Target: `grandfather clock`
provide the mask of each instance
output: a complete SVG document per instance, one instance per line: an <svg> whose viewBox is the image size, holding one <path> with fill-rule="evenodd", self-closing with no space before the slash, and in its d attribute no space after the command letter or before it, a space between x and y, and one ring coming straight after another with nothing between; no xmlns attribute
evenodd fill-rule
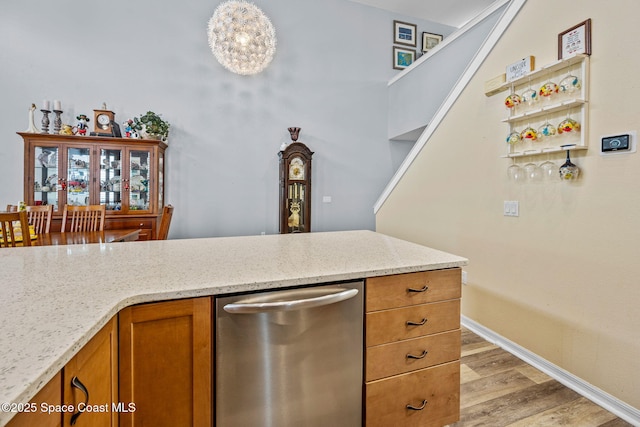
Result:
<svg viewBox="0 0 640 427"><path fill-rule="evenodd" d="M301 128L288 128L291 135L292 142L279 152L280 183L279 228L281 234L311 231L310 225L311 209L311 165L313 152L304 144L297 141Z"/></svg>

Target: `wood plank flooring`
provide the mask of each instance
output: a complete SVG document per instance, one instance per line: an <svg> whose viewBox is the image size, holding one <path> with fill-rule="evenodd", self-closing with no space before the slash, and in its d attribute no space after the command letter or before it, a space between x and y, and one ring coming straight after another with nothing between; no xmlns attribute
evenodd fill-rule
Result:
<svg viewBox="0 0 640 427"><path fill-rule="evenodd" d="M514 427L553 426L604 427L625 427L631 425L509 353L483 339L472 332L463 328L462 334L461 383L461 417L459 422L450 425L450 427L488 426L493 427L509 426Z"/></svg>

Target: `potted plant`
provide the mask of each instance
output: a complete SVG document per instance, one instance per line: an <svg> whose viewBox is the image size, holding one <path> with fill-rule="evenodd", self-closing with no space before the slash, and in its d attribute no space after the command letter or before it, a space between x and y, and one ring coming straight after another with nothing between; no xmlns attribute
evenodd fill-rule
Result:
<svg viewBox="0 0 640 427"><path fill-rule="evenodd" d="M159 115L151 111L150 110L139 118L134 116L132 124L130 123L131 128L137 131L142 138L159 139L163 141L167 140L170 124L162 119Z"/></svg>

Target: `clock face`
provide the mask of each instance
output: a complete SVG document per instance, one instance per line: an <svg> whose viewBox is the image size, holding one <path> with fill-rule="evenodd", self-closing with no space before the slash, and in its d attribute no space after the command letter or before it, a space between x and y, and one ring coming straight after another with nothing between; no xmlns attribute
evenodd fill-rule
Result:
<svg viewBox="0 0 640 427"><path fill-rule="evenodd" d="M290 163L289 170L289 179L294 180L305 180L305 166L303 161L299 157L295 157Z"/></svg>
<svg viewBox="0 0 640 427"><path fill-rule="evenodd" d="M110 123L110 118L108 115L104 114L101 114L97 116L97 122L100 126L101 128L106 129L109 127Z"/></svg>

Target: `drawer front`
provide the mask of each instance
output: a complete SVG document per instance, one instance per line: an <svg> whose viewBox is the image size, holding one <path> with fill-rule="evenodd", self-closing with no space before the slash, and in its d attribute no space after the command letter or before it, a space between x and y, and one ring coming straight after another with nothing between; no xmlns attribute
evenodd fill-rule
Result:
<svg viewBox="0 0 640 427"><path fill-rule="evenodd" d="M107 218L105 224L105 228L112 229L130 229L139 228L141 231L138 240L152 240L155 234L154 233L156 218L127 218L120 216L122 217Z"/></svg>
<svg viewBox="0 0 640 427"><path fill-rule="evenodd" d="M458 421L460 412L460 365L457 361L369 383L365 387L366 410L365 417L367 427L387 427L392 426L415 427L439 427ZM410 405L417 409L411 409L406 406ZM422 406L425 401L423 409L418 409Z"/></svg>
<svg viewBox="0 0 640 427"><path fill-rule="evenodd" d="M433 366L460 359L461 351L461 330L456 330L398 342L371 347L366 349L366 360L365 381L372 381Z"/></svg>
<svg viewBox="0 0 640 427"><path fill-rule="evenodd" d="M367 347L398 341L451 330L458 329L460 324L460 300L450 300L449 301L417 305L403 308L372 312L365 315L366 329L366 343Z"/></svg>
<svg viewBox="0 0 640 427"><path fill-rule="evenodd" d="M452 269L438 270L370 278L366 280L366 312L395 308L446 300L460 298L461 294L461 268L453 268Z"/></svg>

